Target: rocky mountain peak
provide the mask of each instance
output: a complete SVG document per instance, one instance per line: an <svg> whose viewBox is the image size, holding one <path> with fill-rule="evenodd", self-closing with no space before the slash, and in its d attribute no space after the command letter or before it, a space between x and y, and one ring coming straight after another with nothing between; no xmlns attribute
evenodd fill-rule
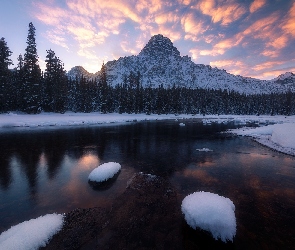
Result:
<svg viewBox="0 0 295 250"><path fill-rule="evenodd" d="M139 56L152 57L166 56L164 57L172 56L180 56L180 52L178 50L173 44L170 39L160 34L151 37L149 41L139 54Z"/></svg>
<svg viewBox="0 0 295 250"><path fill-rule="evenodd" d="M282 84L294 84L295 76L295 74L291 73L293 72L287 72L285 73L280 75L276 78L273 80L277 83Z"/></svg>
<svg viewBox="0 0 295 250"><path fill-rule="evenodd" d="M82 76L87 78L88 78L88 79L94 76L94 75L90 73L81 66L76 66L72 68L67 72L67 76L71 79L73 80L77 77L79 80Z"/></svg>
<svg viewBox="0 0 295 250"><path fill-rule="evenodd" d="M168 88L175 86L190 88L213 89L221 89L229 91L234 91L245 94L278 93L289 91L295 92L295 74L288 72L272 80L261 80L233 75L217 68L212 68L210 65L196 64L187 56L181 57L179 51L173 44L170 39L159 34L152 37L141 51L139 55L121 57L117 60L106 63L108 83L114 86L121 84L131 72L139 72L142 86L145 87L157 87L161 85ZM72 79L83 76L89 79L94 79L99 76L100 72L93 74L88 73L83 67L75 67L68 72L68 77Z"/></svg>

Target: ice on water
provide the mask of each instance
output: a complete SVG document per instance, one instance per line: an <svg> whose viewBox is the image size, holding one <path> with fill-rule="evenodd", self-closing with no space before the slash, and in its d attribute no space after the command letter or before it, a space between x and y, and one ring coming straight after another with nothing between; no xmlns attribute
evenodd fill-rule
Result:
<svg viewBox="0 0 295 250"><path fill-rule="evenodd" d="M186 221L188 225L194 229L198 228L202 229L211 233L214 239L220 239L224 242L228 241L232 241L236 233L236 228L235 207L232 201L228 198L223 197L213 193L207 192L195 192L185 197L182 202L181 209Z"/></svg>

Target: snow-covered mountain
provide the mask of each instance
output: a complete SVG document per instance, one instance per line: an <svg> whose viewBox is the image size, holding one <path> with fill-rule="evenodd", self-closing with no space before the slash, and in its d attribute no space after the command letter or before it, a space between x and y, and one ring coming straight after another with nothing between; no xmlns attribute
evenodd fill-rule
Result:
<svg viewBox="0 0 295 250"><path fill-rule="evenodd" d="M73 80L77 78L76 77L79 79L83 76L88 79L96 77L95 76L95 74L90 73L85 69L81 66L76 66L72 68L67 72L68 79L69 78Z"/></svg>
<svg viewBox="0 0 295 250"><path fill-rule="evenodd" d="M172 87L173 85L194 88L221 89L249 94L260 93L285 92L289 90L295 93L295 75L292 73L286 73L272 80L262 80L230 74L223 70L206 65L200 64L196 64L192 62L190 57L186 56L180 56L180 52L173 44L170 39L161 35L154 35L137 56L132 56L122 57L117 60L106 62L108 82L113 85L122 83L123 79L130 74L131 71L135 72L140 72L142 85L147 86L156 87L162 84L165 87ZM67 73L72 79L76 75L82 74L89 78L93 78L99 76L100 72L93 74L89 73L80 66L72 69Z"/></svg>

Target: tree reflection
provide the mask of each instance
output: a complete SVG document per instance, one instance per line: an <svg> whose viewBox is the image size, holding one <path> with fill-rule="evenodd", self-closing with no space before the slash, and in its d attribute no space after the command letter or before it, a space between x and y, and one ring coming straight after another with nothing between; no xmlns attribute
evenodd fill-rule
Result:
<svg viewBox="0 0 295 250"><path fill-rule="evenodd" d="M39 148L34 147L34 148L31 147L27 144L23 144L25 145L20 146L18 151L18 155L21 162L22 167L22 171L24 171L28 181L30 193L31 198L35 201L37 193L38 175L38 165L40 157L42 152L40 146Z"/></svg>
<svg viewBox="0 0 295 250"><path fill-rule="evenodd" d="M0 155L0 183L1 187L5 190L8 189L12 181L12 176L10 166L10 162L11 156L10 152L4 149L2 149L2 151Z"/></svg>

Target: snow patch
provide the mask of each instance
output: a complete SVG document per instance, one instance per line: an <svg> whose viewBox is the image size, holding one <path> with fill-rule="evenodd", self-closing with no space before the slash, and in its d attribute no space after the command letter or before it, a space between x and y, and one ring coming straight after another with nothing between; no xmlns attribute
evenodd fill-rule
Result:
<svg viewBox="0 0 295 250"><path fill-rule="evenodd" d="M208 148L202 148L200 149L196 149L197 151L202 152L210 152L214 151Z"/></svg>
<svg viewBox="0 0 295 250"><path fill-rule="evenodd" d="M232 201L228 198L223 197L213 193L207 192L195 192L185 197L182 202L181 209L187 223L190 226L194 229L199 228L210 232L215 240L219 238L224 242L228 241L226 240L232 241L236 233L236 228L235 207Z"/></svg>
<svg viewBox="0 0 295 250"><path fill-rule="evenodd" d="M185 124L183 123L179 123L179 126L185 126Z"/></svg>
<svg viewBox="0 0 295 250"><path fill-rule="evenodd" d="M273 128L271 139L273 142L283 147L295 149L295 124L275 124Z"/></svg>
<svg viewBox="0 0 295 250"><path fill-rule="evenodd" d="M90 173L88 179L90 180L88 181L98 182L102 182L106 181L111 178L115 176L120 170L121 169L121 165L119 163L113 162L109 162L101 165L96 168Z"/></svg>
<svg viewBox="0 0 295 250"><path fill-rule="evenodd" d="M49 239L61 229L63 224L63 215L59 214L49 214L23 222L17 225L13 226L8 230L3 232L0 236L0 248L7 250L32 249L37 249L40 247L44 247L49 241Z"/></svg>
<svg viewBox="0 0 295 250"><path fill-rule="evenodd" d="M295 155L295 122L291 123L284 123L265 126L261 127L253 128L244 128L229 130L229 132L239 135L244 136L250 136L254 138L258 142L265 146L269 147L277 151L291 155Z"/></svg>

